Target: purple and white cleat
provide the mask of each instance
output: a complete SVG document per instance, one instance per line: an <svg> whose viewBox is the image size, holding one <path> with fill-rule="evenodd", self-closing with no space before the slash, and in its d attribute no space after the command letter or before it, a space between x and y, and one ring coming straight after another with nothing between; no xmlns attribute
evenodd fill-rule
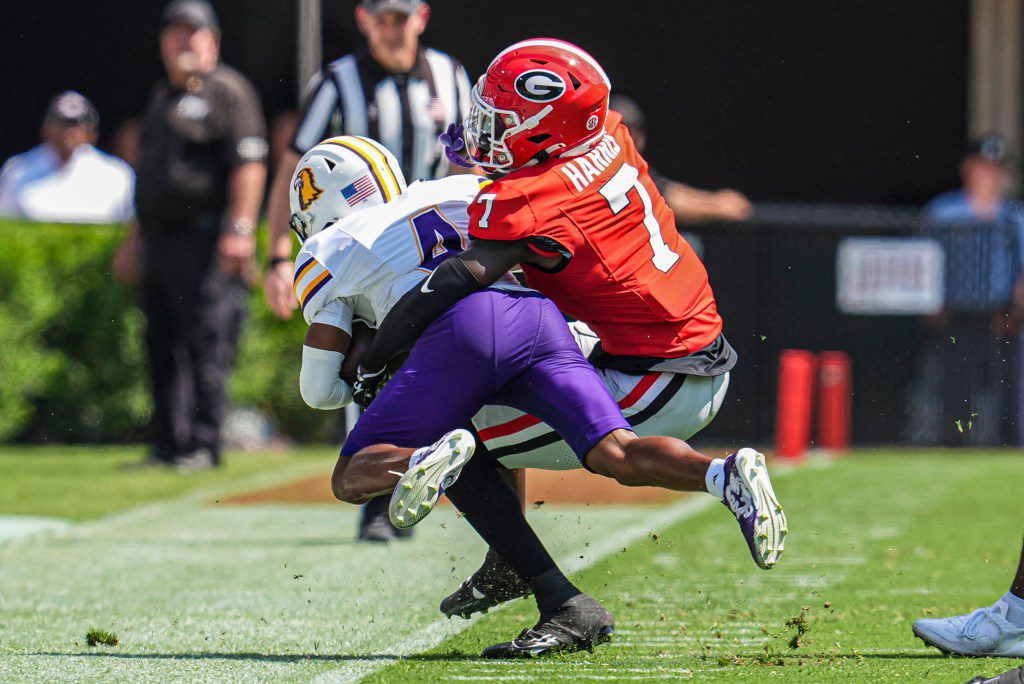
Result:
<svg viewBox="0 0 1024 684"><path fill-rule="evenodd" d="M757 565L766 570L774 567L783 552L788 530L787 521L782 507L773 490L763 455L751 448L744 448L726 458L724 466L725 473L723 502L737 519L752 556Z"/></svg>
<svg viewBox="0 0 1024 684"><path fill-rule="evenodd" d="M477 445L471 433L463 429L458 429L445 434L434 444L414 452L409 468L400 478L391 497L388 516L395 527L403 529L416 525L432 511L444 490L456 481L463 467L473 455Z"/></svg>

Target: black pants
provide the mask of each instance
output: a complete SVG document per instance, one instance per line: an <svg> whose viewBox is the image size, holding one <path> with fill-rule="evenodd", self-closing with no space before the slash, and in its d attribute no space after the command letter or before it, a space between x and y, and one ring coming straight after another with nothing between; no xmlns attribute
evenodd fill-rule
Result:
<svg viewBox="0 0 1024 684"><path fill-rule="evenodd" d="M1002 446L1018 444L1019 389L1017 383L1017 336L995 337L991 331L993 312L967 313L950 313L943 326L930 331L918 360L918 368L910 390L906 439L912 445L933 446Z"/></svg>
<svg viewBox="0 0 1024 684"><path fill-rule="evenodd" d="M238 280L227 276L220 269L217 254L217 234L213 232L183 232L144 236L144 265L141 286L141 308L147 319L146 340L154 408L151 431L154 455L167 459L201 448L209 449L217 462L220 456L220 428L226 408L226 384L246 314L247 288Z"/></svg>

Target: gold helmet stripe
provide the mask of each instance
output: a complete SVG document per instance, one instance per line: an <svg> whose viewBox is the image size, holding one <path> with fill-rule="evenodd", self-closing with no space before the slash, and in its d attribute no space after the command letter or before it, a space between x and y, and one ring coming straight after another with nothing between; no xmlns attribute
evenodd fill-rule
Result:
<svg viewBox="0 0 1024 684"><path fill-rule="evenodd" d="M326 140L323 144L333 144L344 148L357 155L367 166L373 179L387 202L391 201L401 194L402 190L394 174L391 169L386 156L373 146L365 144L363 140L354 136L342 136Z"/></svg>

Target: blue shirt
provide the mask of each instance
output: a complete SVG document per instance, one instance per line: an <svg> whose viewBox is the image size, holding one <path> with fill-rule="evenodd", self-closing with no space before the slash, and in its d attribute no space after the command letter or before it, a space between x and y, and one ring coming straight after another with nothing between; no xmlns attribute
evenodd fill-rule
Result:
<svg viewBox="0 0 1024 684"><path fill-rule="evenodd" d="M1014 283L1021 272L1021 266L1024 261L1024 205L1014 200L1003 200L994 219L983 219L977 216L964 190L956 190L939 195L925 206L922 219L924 233L942 244L946 253L946 301L948 310L979 311L996 309L1005 305L1011 297Z"/></svg>

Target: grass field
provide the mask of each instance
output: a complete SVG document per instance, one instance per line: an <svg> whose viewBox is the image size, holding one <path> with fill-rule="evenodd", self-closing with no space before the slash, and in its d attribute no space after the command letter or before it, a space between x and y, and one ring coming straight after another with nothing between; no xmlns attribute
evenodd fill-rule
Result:
<svg viewBox="0 0 1024 684"><path fill-rule="evenodd" d="M340 681L399 682L474 681L610 681L963 682L978 674L996 674L1021 662L949 658L923 646L909 631L915 617L959 612L991 602L1005 591L1016 563L1024 517L1024 459L1015 454L967 452L861 453L831 464L816 463L778 476L777 488L789 513L792 532L784 561L770 573L755 569L727 511L699 496L656 506L545 506L529 513L542 537L579 583L616 613L617 633L612 643L594 652L530 662L491 662L476 658L482 646L513 636L536 617L531 604L521 600L473 622L441 619L435 605L476 565L484 547L450 508L440 509L417 528L416 538L387 549L354 545L355 512L345 505L224 505L220 497L329 470L331 450L311 451L296 459L268 456L231 458L228 472L196 477L164 473L123 473L117 466L138 452L90 450L39 452L0 449L0 514L47 515L84 520L60 531L0 545L0 681L170 681ZM116 633L119 645L89 647L84 637L91 627Z"/></svg>

